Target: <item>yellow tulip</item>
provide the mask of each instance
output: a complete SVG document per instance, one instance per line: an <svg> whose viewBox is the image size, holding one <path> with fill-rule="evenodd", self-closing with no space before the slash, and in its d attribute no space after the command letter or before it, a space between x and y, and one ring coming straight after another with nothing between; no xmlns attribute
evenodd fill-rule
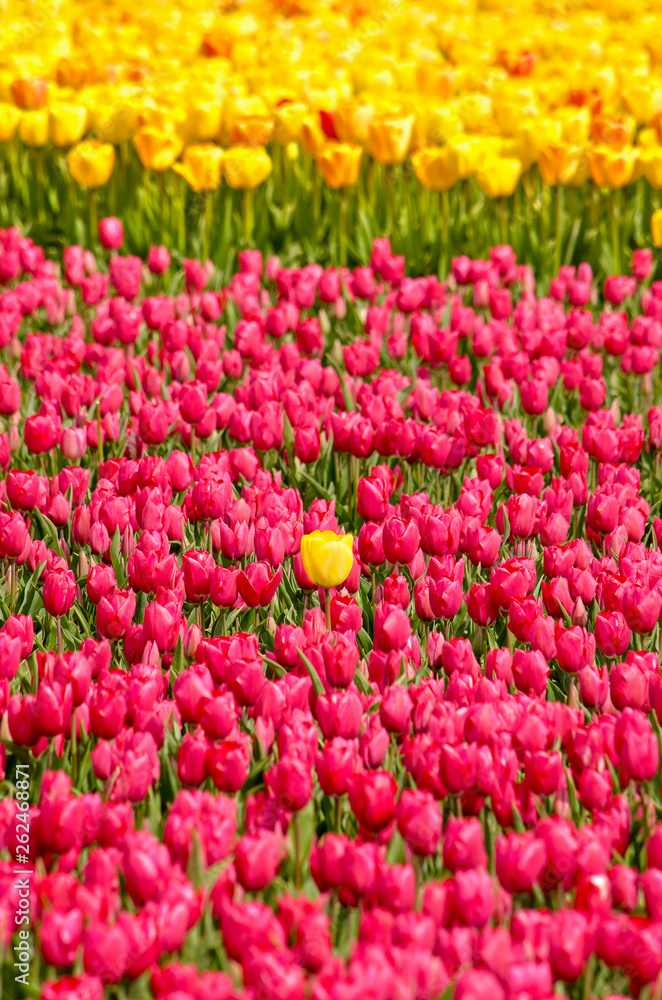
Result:
<svg viewBox="0 0 662 1000"><path fill-rule="evenodd" d="M223 161L223 171L228 184L232 189L252 190L265 181L272 171L272 162L269 156L263 148L244 145L237 145L225 150Z"/></svg>
<svg viewBox="0 0 662 1000"><path fill-rule="evenodd" d="M0 106L0 142L7 142L14 138L18 127L21 116L21 111L9 103L2 103Z"/></svg>
<svg viewBox="0 0 662 1000"><path fill-rule="evenodd" d="M457 90L460 75L457 67L446 64L425 61L418 65L416 75L416 82L418 90L423 94L432 94L444 100L448 100Z"/></svg>
<svg viewBox="0 0 662 1000"><path fill-rule="evenodd" d="M142 164L145 168L160 171L164 171L170 168L180 154L183 144L181 138L174 132L151 128L144 128L134 136L134 143Z"/></svg>
<svg viewBox="0 0 662 1000"><path fill-rule="evenodd" d="M375 107L373 103L362 101L353 98L347 101L343 101L339 103L334 115L334 126L336 133L341 141L360 145L367 149L369 140L370 128L375 116Z"/></svg>
<svg viewBox="0 0 662 1000"><path fill-rule="evenodd" d="M588 107L581 108L560 108L553 114L561 123L562 139L569 144L583 146L588 142L591 120L591 114Z"/></svg>
<svg viewBox="0 0 662 1000"><path fill-rule="evenodd" d="M221 141L225 143L245 143L257 145L266 145L270 138L273 131L273 118L262 98L257 95L228 97L224 102L222 116Z"/></svg>
<svg viewBox="0 0 662 1000"><path fill-rule="evenodd" d="M307 116L302 123L302 125L299 138L305 154L311 158L315 158L326 142L326 138L316 117L311 116Z"/></svg>
<svg viewBox="0 0 662 1000"><path fill-rule="evenodd" d="M485 131L492 117L493 107L491 98L487 94L472 93L463 95L458 99L457 106L460 119L465 130L469 132L478 132Z"/></svg>
<svg viewBox="0 0 662 1000"><path fill-rule="evenodd" d="M80 140L85 130L88 116L87 110L84 106L61 104L51 108L49 114L49 139L55 146L64 147L71 146Z"/></svg>
<svg viewBox="0 0 662 1000"><path fill-rule="evenodd" d="M639 154L637 150L632 147L626 147L622 150L614 149L608 146L596 146L586 151L586 157L592 180L599 186L611 189L617 189L623 187L631 181Z"/></svg>
<svg viewBox="0 0 662 1000"><path fill-rule="evenodd" d="M20 108L26 110L35 110L40 108L45 104L47 95L47 82L41 76L14 80L10 87L15 104Z"/></svg>
<svg viewBox="0 0 662 1000"><path fill-rule="evenodd" d="M188 106L185 125L186 136L190 141L209 142L218 138L220 132L222 120L222 101L211 88L204 88L201 93L191 93Z"/></svg>
<svg viewBox="0 0 662 1000"><path fill-rule="evenodd" d="M363 151L360 146L347 143L335 143L329 142L319 152L316 159L316 164L325 182L330 188L335 189L354 185L358 178Z"/></svg>
<svg viewBox="0 0 662 1000"><path fill-rule="evenodd" d="M447 144L454 171L460 179L465 180L474 175L488 153L496 152L502 143L484 139L478 136L460 136L450 138Z"/></svg>
<svg viewBox="0 0 662 1000"><path fill-rule="evenodd" d="M64 57L59 59L56 68L55 75L56 81L59 87L70 87L75 90L79 90L83 86L92 82L94 78L94 71L92 63L86 58L76 58Z"/></svg>
<svg viewBox="0 0 662 1000"><path fill-rule="evenodd" d="M423 111L422 117L425 142L435 146L446 142L452 137L460 135L463 127L457 109L447 106L438 106Z"/></svg>
<svg viewBox="0 0 662 1000"><path fill-rule="evenodd" d="M186 180L190 187L197 192L215 191L220 185L223 156L223 150L212 144L201 144L188 146L184 151L183 163L174 163L172 169Z"/></svg>
<svg viewBox="0 0 662 1000"><path fill-rule="evenodd" d="M183 107L157 103L150 100L140 107L137 114L138 127L140 131L151 129L163 132L170 132L183 133L186 120L186 112Z"/></svg>
<svg viewBox="0 0 662 1000"><path fill-rule="evenodd" d="M633 116L626 116L619 118L607 116L598 116L593 119L591 126L591 138L595 143L606 145L618 150L626 148L632 143L636 128L636 122Z"/></svg>
<svg viewBox="0 0 662 1000"><path fill-rule="evenodd" d="M504 157L497 155L492 155L487 158L476 173L476 178L480 187L487 196L491 198L507 197L513 193L520 177L522 170L522 163L517 159Z"/></svg>
<svg viewBox="0 0 662 1000"><path fill-rule="evenodd" d="M375 161L384 165L392 165L403 162L409 150L414 122L414 116L401 117L384 115L377 117L370 125L368 140L370 154Z"/></svg>
<svg viewBox="0 0 662 1000"><path fill-rule="evenodd" d="M298 140L307 110L306 104L292 102L284 104L275 108L274 113L273 141L278 145L285 146Z"/></svg>
<svg viewBox="0 0 662 1000"><path fill-rule="evenodd" d="M271 139L274 129L273 119L250 115L236 120L230 131L230 143L265 147Z"/></svg>
<svg viewBox="0 0 662 1000"><path fill-rule="evenodd" d="M113 145L91 141L83 141L71 149L67 157L67 162L70 173L79 184L87 188L96 188L106 183L112 174L115 160L115 151Z"/></svg>
<svg viewBox="0 0 662 1000"><path fill-rule="evenodd" d="M658 146L642 150L639 155L639 160L642 169L643 175L653 188L659 189L662 188L662 147Z"/></svg>
<svg viewBox="0 0 662 1000"><path fill-rule="evenodd" d="M525 171L533 164L538 161L540 149L545 146L561 142L562 127L560 122L553 119L538 118L527 120L521 124L516 133L515 147L517 152L517 156L521 161Z"/></svg>
<svg viewBox="0 0 662 1000"><path fill-rule="evenodd" d="M116 145L120 145L134 137L138 129L138 115L136 106L132 97L119 91L115 100L104 98L90 106L90 127L101 140Z"/></svg>
<svg viewBox="0 0 662 1000"><path fill-rule="evenodd" d="M412 155L411 160L414 171L419 181L426 189L437 192L446 191L453 187L459 178L455 169L457 160L452 154L448 146L438 147L430 146L423 148Z"/></svg>
<svg viewBox="0 0 662 1000"><path fill-rule="evenodd" d="M301 538L301 554L304 568L312 584L326 588L342 586L353 568L353 535L339 535L331 531L315 531Z"/></svg>
<svg viewBox="0 0 662 1000"><path fill-rule="evenodd" d="M547 185L569 185L575 177L582 157L582 148L578 146L572 146L565 142L549 143L541 148L538 155L538 167L543 180Z"/></svg>
<svg viewBox="0 0 662 1000"><path fill-rule="evenodd" d="M640 150L656 149L659 146L660 138L656 127L649 127L643 129L638 133L636 141L637 145Z"/></svg>
<svg viewBox="0 0 662 1000"><path fill-rule="evenodd" d="M26 111L21 117L19 125L19 135L23 143L26 145L37 148L45 146L48 141L48 112L44 110L35 110L31 111Z"/></svg>
<svg viewBox="0 0 662 1000"><path fill-rule="evenodd" d="M656 114L662 111L662 88L658 82L645 80L631 86L623 92L623 101L632 114L636 119L638 126L650 124Z"/></svg>
<svg viewBox="0 0 662 1000"><path fill-rule="evenodd" d="M653 214L651 218L651 231L654 244L658 247L662 247L662 209L658 209Z"/></svg>

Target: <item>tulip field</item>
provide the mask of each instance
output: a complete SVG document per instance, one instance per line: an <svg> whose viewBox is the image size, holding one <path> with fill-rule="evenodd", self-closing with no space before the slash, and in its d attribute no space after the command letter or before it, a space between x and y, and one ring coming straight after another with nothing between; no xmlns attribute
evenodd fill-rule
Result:
<svg viewBox="0 0 662 1000"><path fill-rule="evenodd" d="M28 1000L662 1000L662 9L656 0L333 0L7 1L0 10L0 999Z"/></svg>

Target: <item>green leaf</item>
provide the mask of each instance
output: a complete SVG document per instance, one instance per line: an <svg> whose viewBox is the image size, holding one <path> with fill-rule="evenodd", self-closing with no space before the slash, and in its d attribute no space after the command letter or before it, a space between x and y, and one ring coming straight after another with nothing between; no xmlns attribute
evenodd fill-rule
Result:
<svg viewBox="0 0 662 1000"><path fill-rule="evenodd" d="M171 668L175 677L179 676L184 668L184 660L182 636L180 634L178 638L177 645L173 656Z"/></svg>
<svg viewBox="0 0 662 1000"><path fill-rule="evenodd" d="M297 651L305 665L313 684L313 687L317 695L320 696L325 694L325 688L315 668L311 662L301 649L298 649Z"/></svg>
<svg viewBox="0 0 662 1000"><path fill-rule="evenodd" d="M57 532L57 528L50 519L44 516L36 507L33 512L40 525L43 533L50 541L54 550L63 559L63 552Z"/></svg>
<svg viewBox="0 0 662 1000"><path fill-rule="evenodd" d="M357 667L354 677L354 682L361 693L373 695L374 693L369 681L361 671Z"/></svg>
<svg viewBox="0 0 662 1000"><path fill-rule="evenodd" d="M565 768L566 772L568 795L573 821L577 827L580 825L581 815L581 808L577 796L574 781L568 768Z"/></svg>
<svg viewBox="0 0 662 1000"><path fill-rule="evenodd" d="M191 832L192 845L186 872L188 880L192 883L196 890L199 890L203 884L204 875L204 871L202 863L202 854L200 842L197 831L193 828Z"/></svg>
<svg viewBox="0 0 662 1000"><path fill-rule="evenodd" d="M565 624L568 627L572 627L573 624L572 619L566 608L564 606L561 601L558 601L558 605Z"/></svg>
<svg viewBox="0 0 662 1000"><path fill-rule="evenodd" d="M120 558L121 548L121 539L119 527L117 525L111 542L110 551L111 561L118 587L122 588L124 580L124 568Z"/></svg>

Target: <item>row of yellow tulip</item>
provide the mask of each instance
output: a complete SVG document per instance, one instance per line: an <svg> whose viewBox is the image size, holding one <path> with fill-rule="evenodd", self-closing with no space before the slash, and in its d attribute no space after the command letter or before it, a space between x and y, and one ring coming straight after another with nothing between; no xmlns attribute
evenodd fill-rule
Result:
<svg viewBox="0 0 662 1000"><path fill-rule="evenodd" d="M662 107L662 17L657 0L475 0L448 0L441 11L436 0L334 0L249 0L219 5L211 0L131 3L126 0L107 5L87 0L12 0L12 13L0 36L0 138L15 131L21 111L37 113L20 124L21 132L42 142L44 134L57 146L71 146L89 132L98 140L119 146L145 129L169 130L185 144L212 141L222 144L285 145L298 139L304 124L314 130L322 117L327 137L358 144L377 162L389 162L393 132L399 130L396 146L417 149L464 133L512 139L524 163L540 140L571 143L631 141L634 128L659 127Z"/></svg>
<svg viewBox="0 0 662 1000"><path fill-rule="evenodd" d="M223 175L231 188L251 189L262 183L272 172L272 160L264 148L241 144L224 149L211 143L190 145L182 150L182 142L168 132L146 129L134 138L135 147L144 168L160 172L173 168L197 192L217 190ZM475 177L483 192L493 198L512 195L524 170L533 165L518 157L498 140L471 137L449 142L440 147L427 146L411 154L411 164L420 183L430 191L448 191L459 181ZM536 160L542 179L546 184L578 187L590 178L598 187L617 190L644 177L654 189L662 189L662 146L615 149L606 145L597 145L584 148L561 143L551 143L540 147ZM316 148L308 148L325 183L333 189L352 186L357 182L363 153L360 145L323 140ZM99 187L109 180L115 164L115 148L110 144L83 140L70 150L67 160L71 174L78 183L87 188ZM285 151L289 159L299 158L299 146L291 142ZM387 165L403 162L395 157Z"/></svg>

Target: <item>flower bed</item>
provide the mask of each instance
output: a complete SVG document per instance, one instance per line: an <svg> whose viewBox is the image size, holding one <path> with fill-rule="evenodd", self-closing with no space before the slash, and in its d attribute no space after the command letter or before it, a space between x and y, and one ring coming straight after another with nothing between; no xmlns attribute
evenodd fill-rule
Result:
<svg viewBox="0 0 662 1000"><path fill-rule="evenodd" d="M16 230L1 231L0 269L15 273L0 295L0 465L2 799L0 803L0 933L4 996L67 1000L251 997L334 1000L361 992L382 1000L551 997L658 996L662 980L662 839L660 777L662 563L660 506L662 283L651 283L651 252L635 253L630 273L596 285L590 266L562 267L544 296L509 246L494 246L487 260L454 257L449 278L408 278L386 239L374 242L370 263L353 269L289 268L255 250L239 254L239 269L224 286L214 268L191 258L177 272L165 247L151 247L147 260L121 255L122 225L104 218L97 258L77 245L65 248L61 269Z"/></svg>

